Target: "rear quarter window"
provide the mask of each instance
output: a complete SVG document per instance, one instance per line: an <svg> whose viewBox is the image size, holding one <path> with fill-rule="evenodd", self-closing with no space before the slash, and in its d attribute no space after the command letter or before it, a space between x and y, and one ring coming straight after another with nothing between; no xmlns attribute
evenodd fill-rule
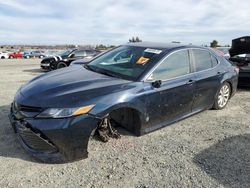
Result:
<svg viewBox="0 0 250 188"><path fill-rule="evenodd" d="M212 67L214 67L218 64L218 60L213 56L215 55L211 55L212 63Z"/></svg>

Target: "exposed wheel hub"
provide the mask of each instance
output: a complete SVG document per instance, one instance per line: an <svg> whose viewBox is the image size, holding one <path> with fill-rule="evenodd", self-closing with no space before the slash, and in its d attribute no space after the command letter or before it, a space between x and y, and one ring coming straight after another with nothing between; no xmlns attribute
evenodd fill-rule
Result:
<svg viewBox="0 0 250 188"><path fill-rule="evenodd" d="M109 117L104 117L106 118L102 119L98 126L97 131L96 129L96 134L101 141L104 142L108 142L110 138L115 138L117 139L121 137L117 130L116 130L112 127L111 122Z"/></svg>

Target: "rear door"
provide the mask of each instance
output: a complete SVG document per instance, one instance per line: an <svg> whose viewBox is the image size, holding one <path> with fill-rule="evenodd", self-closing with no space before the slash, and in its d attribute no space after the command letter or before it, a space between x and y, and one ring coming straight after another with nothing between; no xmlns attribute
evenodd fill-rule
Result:
<svg viewBox="0 0 250 188"><path fill-rule="evenodd" d="M214 102L215 96L221 84L220 83L221 78L224 73L223 71L219 71L218 67L218 63L219 63L215 56L208 51L209 50L201 49L192 49L191 51L193 63L195 73L196 86L195 90L194 101L192 109L192 111L199 111L210 107L212 106Z"/></svg>

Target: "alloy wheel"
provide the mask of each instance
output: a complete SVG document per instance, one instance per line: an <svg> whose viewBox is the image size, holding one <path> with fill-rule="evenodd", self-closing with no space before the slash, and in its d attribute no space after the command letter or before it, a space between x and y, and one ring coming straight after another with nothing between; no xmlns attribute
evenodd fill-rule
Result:
<svg viewBox="0 0 250 188"><path fill-rule="evenodd" d="M226 84L222 86L219 92L218 101L218 106L221 108L223 108L227 103L229 99L230 95L230 89L228 85Z"/></svg>

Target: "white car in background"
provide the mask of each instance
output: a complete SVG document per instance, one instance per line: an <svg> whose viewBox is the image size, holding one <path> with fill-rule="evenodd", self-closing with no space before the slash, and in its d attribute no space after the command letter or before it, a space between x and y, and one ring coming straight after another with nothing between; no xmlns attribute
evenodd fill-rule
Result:
<svg viewBox="0 0 250 188"><path fill-rule="evenodd" d="M9 57L8 53L6 52L0 52L0 59L8 59Z"/></svg>

